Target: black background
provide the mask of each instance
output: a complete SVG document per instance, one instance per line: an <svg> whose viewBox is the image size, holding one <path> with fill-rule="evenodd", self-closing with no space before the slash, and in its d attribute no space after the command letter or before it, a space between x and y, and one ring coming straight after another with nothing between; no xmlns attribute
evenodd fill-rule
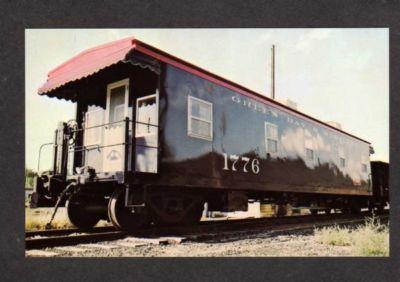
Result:
<svg viewBox="0 0 400 282"><path fill-rule="evenodd" d="M400 1L186 1L119 1L2 1L0 9L1 18L0 103L1 126L0 137L1 151L0 155L2 180L0 184L0 232L1 236L0 263L0 281L7 281L87 281L91 280L104 281L137 281L150 280L173 281L177 280L206 281L279 280L312 281L395 281L399 276L399 211L400 207L399 188L399 123L400 43ZM24 98L25 93L24 44L24 28L194 28L227 27L249 28L344 27L390 27L390 175L391 197L391 258L105 258L90 259L82 258L25 258L24 233Z"/></svg>

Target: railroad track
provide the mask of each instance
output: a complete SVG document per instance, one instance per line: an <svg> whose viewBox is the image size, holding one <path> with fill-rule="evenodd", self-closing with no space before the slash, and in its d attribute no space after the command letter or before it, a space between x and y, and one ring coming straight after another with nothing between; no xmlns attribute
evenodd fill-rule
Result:
<svg viewBox="0 0 400 282"><path fill-rule="evenodd" d="M82 230L77 228L59 229L42 230L32 231L26 231L25 234L25 238L30 238L39 236L43 237L56 236L70 235L76 233L98 233L103 232L114 231L115 229L114 227L110 226L104 226L102 227L96 227L83 231Z"/></svg>
<svg viewBox="0 0 400 282"><path fill-rule="evenodd" d="M309 215L272 218L250 219L241 219L218 221L205 221L193 226L182 227L158 227L152 226L144 228L142 230L132 233L116 230L111 227L99 227L84 231L76 229L58 230L48 230L31 232L27 232L25 241L27 250L92 243L122 239L129 236L149 238L156 238L168 236L182 236L188 241L201 241L214 240L219 238L236 237L244 235L242 234L259 233L260 231L277 232L291 232L299 230L304 230L336 224L341 225L348 225L361 223L365 221L366 216L370 216L370 213L365 212L358 215L335 214L331 215L319 215L313 216ZM388 213L379 215L379 218L384 221L388 219ZM36 239L35 236L43 236Z"/></svg>

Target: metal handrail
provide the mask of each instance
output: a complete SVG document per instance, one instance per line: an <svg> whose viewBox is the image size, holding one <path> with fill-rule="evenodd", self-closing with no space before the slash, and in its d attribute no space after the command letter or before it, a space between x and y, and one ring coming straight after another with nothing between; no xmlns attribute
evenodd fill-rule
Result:
<svg viewBox="0 0 400 282"><path fill-rule="evenodd" d="M86 147L81 149L75 149L67 151L70 153L73 152L78 152L95 150L95 149L99 150L99 149L108 147L119 146L129 144L127 145L132 145L135 143L131 142L127 143L123 142L124 143L120 143L114 144L101 146L99 145L89 145L95 147L93 148L88 148L85 146L78 146L81 147ZM152 148L156 149L160 147L156 146L150 146L146 145L134 144L138 147L143 147Z"/></svg>
<svg viewBox="0 0 400 282"><path fill-rule="evenodd" d="M121 146L126 146L126 150L130 145L131 149L130 151L132 154L132 159L135 151L134 147L142 147L154 149L159 149L159 146L153 146L138 144L136 141L137 136L134 136L135 132L135 128L130 129L129 123L132 123L145 125L149 127L154 127L159 128L159 125L152 124L144 122L139 121L135 121L126 117L124 120L121 120L103 124L71 130L71 132L80 132L80 131L84 132L91 129L104 127L115 124L121 123L125 123L125 135L130 131L132 131L132 137L125 136L125 142L118 143L105 145L95 144L90 145L86 146L84 145L76 146L72 146L68 148L68 156L71 154L88 152L94 150L100 150L104 148L110 147ZM127 154L124 158L130 158Z"/></svg>
<svg viewBox="0 0 400 282"><path fill-rule="evenodd" d="M131 138L125 136L125 142L118 143L105 145L94 144L85 146L86 145L75 146L72 144L67 145L68 149L67 150L66 158L67 166L70 159L71 154L82 153L94 150L98 150L99 151L104 148L110 147L121 146L126 146L126 149L131 152L132 161L135 154L135 147L142 147L154 149L159 149L158 145L154 146L139 144L138 145L137 138L135 135L135 128L130 128L129 124L132 123L145 125L149 127L155 127L159 128L159 125L138 121L127 118L123 120L117 121L94 126L83 128L77 129L73 129L69 131L71 133L84 131L89 129L105 127L105 126L125 122L125 135L130 131L132 132ZM54 148L58 147L59 145L53 142L47 143L41 145L39 149L39 153L37 167L38 173L40 170L41 157L42 149L46 146L53 145ZM130 158L127 154L124 158ZM130 145L131 150L127 149Z"/></svg>
<svg viewBox="0 0 400 282"><path fill-rule="evenodd" d="M40 164L41 156L41 152L43 147L51 145L55 145L54 142L50 142L52 143L46 143L41 145L39 149L38 163L37 168L37 173L39 173Z"/></svg>
<svg viewBox="0 0 400 282"><path fill-rule="evenodd" d="M84 147L83 149L73 150L69 150L69 152L73 152L88 151L96 149L99 149L109 147L125 145L126 144L124 141L123 143L119 143L107 145L99 146L101 145L89 145L92 146L96 147L94 148L87 148L86 146L82 146Z"/></svg>
<svg viewBox="0 0 400 282"><path fill-rule="evenodd" d="M69 152L73 152L88 151L96 149L99 149L107 147L118 146L129 144L129 145L133 145L133 142L125 143L124 141L123 143L119 143L106 145L101 146L97 144L90 145L86 146L75 146L73 150L69 150ZM82 128L78 130L73 130L72 132L82 131L90 129L97 128L113 124L124 122L126 122L126 120L122 120L114 122L88 127ZM146 126L160 127L157 125L136 121L136 122L130 119L128 121L132 123L139 124L148 125ZM157 147L153 146L149 146L145 145L135 144L136 146L152 148L158 148L158 145ZM75 148L80 148L83 147L85 148L79 149L78 150ZM87 148L89 147L96 147L94 148Z"/></svg>
<svg viewBox="0 0 400 282"><path fill-rule="evenodd" d="M137 124L141 124L155 127L159 127L159 125L156 125L148 123L138 121L134 122L136 121L131 121L130 119L130 122Z"/></svg>
<svg viewBox="0 0 400 282"><path fill-rule="evenodd" d="M114 124L119 123L125 122L125 120L119 120L121 121L116 121L103 124L99 125L97 125L89 127L82 128L70 131L73 132L83 131L85 130L94 128L105 127L105 126Z"/></svg>
<svg viewBox="0 0 400 282"><path fill-rule="evenodd" d="M70 131L73 132L77 132L86 130L95 128L104 127L108 125L110 125L118 123L127 122L124 120L119 120L121 121L117 121L103 124L88 127L72 130ZM136 121L129 119L129 122L137 124L141 124L155 127L159 127L159 125L152 124L138 121Z"/></svg>

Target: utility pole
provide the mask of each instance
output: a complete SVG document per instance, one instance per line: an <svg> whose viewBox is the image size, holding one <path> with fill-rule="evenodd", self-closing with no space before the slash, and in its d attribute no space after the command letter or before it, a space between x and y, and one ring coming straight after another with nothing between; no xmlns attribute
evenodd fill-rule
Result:
<svg viewBox="0 0 400 282"><path fill-rule="evenodd" d="M275 45L272 45L271 52L271 98L274 99L275 99Z"/></svg>

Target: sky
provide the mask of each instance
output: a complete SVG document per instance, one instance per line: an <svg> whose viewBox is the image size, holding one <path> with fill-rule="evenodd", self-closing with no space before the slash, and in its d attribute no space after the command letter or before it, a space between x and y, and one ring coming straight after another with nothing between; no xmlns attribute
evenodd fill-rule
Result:
<svg viewBox="0 0 400 282"><path fill-rule="evenodd" d="M371 156L371 160L389 161L389 33L387 28L331 29L297 29L25 29L25 134L26 167L36 170L40 145L54 140L54 131L59 121L66 121L75 117L76 104L62 100L37 95L37 90L46 80L48 72L81 51L108 42L131 36L244 86L266 96L270 96L271 80L271 46L275 44L275 97L280 100L289 99L297 103L298 110L323 121L334 121L340 123L343 130L371 142L376 154ZM40 170L50 169L52 161L52 147L45 147L42 153Z"/></svg>

